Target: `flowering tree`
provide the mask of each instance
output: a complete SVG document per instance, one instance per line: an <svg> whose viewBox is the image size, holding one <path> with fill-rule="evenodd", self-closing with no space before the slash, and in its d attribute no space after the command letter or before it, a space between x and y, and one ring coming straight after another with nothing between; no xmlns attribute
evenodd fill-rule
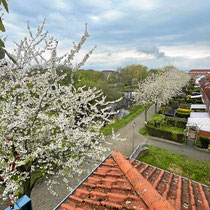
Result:
<svg viewBox="0 0 210 210"><path fill-rule="evenodd" d="M176 67L172 66L166 66L160 73L155 75L154 83L152 87L154 88L151 91L153 95L153 101L155 104L155 113L157 113L157 107L168 102L168 100L182 93L182 87L184 87L187 83L189 80L189 76L185 73L177 69Z"/></svg>
<svg viewBox="0 0 210 210"><path fill-rule="evenodd" d="M151 90L153 90L153 88L155 80L155 75L153 74L148 76L143 80L138 83L138 88L135 93L135 101L139 104L143 106L144 106L145 110L145 122L147 122L147 112L149 107L148 105L153 102L153 94Z"/></svg>
<svg viewBox="0 0 210 210"><path fill-rule="evenodd" d="M2 63L7 62L7 65L1 65L0 76L0 142L1 146L0 151L0 186L5 187L2 196L5 200L8 196L13 202L24 193L29 196L39 177L48 177L52 175L60 175L69 176L75 173L81 173L80 166L86 158L101 159L105 151L101 144L105 141L102 134L100 133L100 129L113 113L110 112L109 107L110 102L106 102L106 98L102 94L102 92L95 89L74 88L73 82L68 86L61 85L61 81L65 78L65 74L59 76L56 71L56 67L61 64L70 67L73 71L77 71L85 62L93 51L95 47L86 54L80 63L75 66L71 65L76 52L77 54L88 36L87 25L83 36L78 44L74 43L73 49L69 52L60 57L56 56L57 51L58 41L52 37L47 38L47 32L43 32L44 24L39 28L34 36L28 24L29 37L24 38L17 46L14 52L16 64L9 60L1 60ZM35 172L41 175L32 183L32 177ZM48 60L44 54L49 51L51 55ZM52 182L49 180L49 189L55 194L51 187ZM32 70L34 66L36 70Z"/></svg>
<svg viewBox="0 0 210 210"><path fill-rule="evenodd" d="M157 106L163 104L167 103L169 99L181 93L182 91L182 87L184 87L190 79L188 75L185 73L172 66L168 66L163 69L163 70L156 74L153 74L147 77L146 79L139 83L138 89L136 91L136 96L135 101L136 99L137 103L143 105L145 108L145 121L147 121L147 113L148 107L147 109L148 104L153 103L155 104L155 111L157 114Z"/></svg>

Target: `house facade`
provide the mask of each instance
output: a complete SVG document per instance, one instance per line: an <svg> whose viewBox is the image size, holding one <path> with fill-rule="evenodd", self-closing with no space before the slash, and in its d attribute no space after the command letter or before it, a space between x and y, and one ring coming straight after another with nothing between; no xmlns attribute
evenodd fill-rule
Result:
<svg viewBox="0 0 210 210"><path fill-rule="evenodd" d="M201 86L200 90L202 97L203 102L206 106L206 113L207 111L210 118L210 77L209 75L206 79L201 81L200 84L200 88Z"/></svg>
<svg viewBox="0 0 210 210"><path fill-rule="evenodd" d="M192 69L187 73L194 79L195 79L201 76L205 75L206 76L210 76L210 69Z"/></svg>

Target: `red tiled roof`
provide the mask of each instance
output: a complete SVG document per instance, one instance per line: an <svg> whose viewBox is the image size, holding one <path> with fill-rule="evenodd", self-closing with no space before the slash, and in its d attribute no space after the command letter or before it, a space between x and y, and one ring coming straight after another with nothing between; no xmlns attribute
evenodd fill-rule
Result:
<svg viewBox="0 0 210 210"><path fill-rule="evenodd" d="M205 186L188 179L152 166L138 161L126 158L118 152L113 152L113 154L100 165L97 170L82 183L65 202L60 205L60 210L91 210L95 209L99 210L112 209L137 209L135 210L145 209L162 210L166 209L170 210L175 209L200 209L205 210L209 209L210 199L210 187Z"/></svg>
<svg viewBox="0 0 210 210"><path fill-rule="evenodd" d="M206 72L210 72L210 69L192 69L188 72L194 72L201 71Z"/></svg>

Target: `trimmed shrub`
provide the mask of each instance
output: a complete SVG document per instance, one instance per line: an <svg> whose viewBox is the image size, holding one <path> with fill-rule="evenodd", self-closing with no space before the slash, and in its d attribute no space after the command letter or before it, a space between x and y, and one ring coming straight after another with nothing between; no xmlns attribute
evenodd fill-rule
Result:
<svg viewBox="0 0 210 210"><path fill-rule="evenodd" d="M173 132L164 130L163 129L154 127L150 125L146 125L147 131L149 135L158 137L163 138L165 139L174 141L182 143L183 141L184 143L185 138L184 134L178 133Z"/></svg>
<svg viewBox="0 0 210 210"><path fill-rule="evenodd" d="M180 104L180 106L179 107L183 109L189 109L190 107L190 105L188 104Z"/></svg>
<svg viewBox="0 0 210 210"><path fill-rule="evenodd" d="M194 111L190 109L189 109L178 108L176 111L182 113L190 113Z"/></svg>
<svg viewBox="0 0 210 210"><path fill-rule="evenodd" d="M198 148L208 149L208 145L210 144L210 138L202 136L198 136L200 137L196 140L195 146L200 147Z"/></svg>
<svg viewBox="0 0 210 210"><path fill-rule="evenodd" d="M185 135L180 133L177 133L177 142L181 143L185 142Z"/></svg>
<svg viewBox="0 0 210 210"><path fill-rule="evenodd" d="M193 110L187 109L178 108L176 111L177 116L184 117L189 117L191 112L193 112Z"/></svg>
<svg viewBox="0 0 210 210"><path fill-rule="evenodd" d="M185 128L186 126L187 120L185 118L171 117L167 117L166 120L168 125L173 126L180 128Z"/></svg>
<svg viewBox="0 0 210 210"><path fill-rule="evenodd" d="M148 122L150 125L154 125L154 127L160 126L160 124L164 121L165 117L165 115L160 114L156 114L152 116Z"/></svg>

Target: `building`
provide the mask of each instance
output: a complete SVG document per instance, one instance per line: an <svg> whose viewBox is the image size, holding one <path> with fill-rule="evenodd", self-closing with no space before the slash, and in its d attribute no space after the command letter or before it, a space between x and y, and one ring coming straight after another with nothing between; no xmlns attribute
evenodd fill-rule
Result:
<svg viewBox="0 0 210 210"><path fill-rule="evenodd" d="M111 74L117 74L117 71L111 70L102 70L102 71L106 76L107 79Z"/></svg>
<svg viewBox="0 0 210 210"><path fill-rule="evenodd" d="M210 76L206 77L206 79L202 80L201 79L200 86L201 87L200 90L202 96L202 100L203 102L206 106L206 113L207 111L210 118Z"/></svg>
<svg viewBox="0 0 210 210"><path fill-rule="evenodd" d="M187 126L193 128L193 127L196 128L196 136L202 136L210 138L210 76L208 76L200 80L200 94L202 95L197 95L197 96L201 97L204 104L193 104L191 105L191 109L199 109L199 110L203 109L203 112L193 112L191 113L189 118L188 119ZM194 98L196 97L195 95Z"/></svg>
<svg viewBox="0 0 210 210"><path fill-rule="evenodd" d="M209 209L210 201L210 187L198 183L186 178L133 159L125 157L120 153L115 151L111 154L101 163L97 167L92 173L88 176L71 192L58 205L54 210L91 210L95 209L99 210L122 209L134 209L138 210L143 209L163 210L166 209L170 210L179 209L190 209L205 210Z"/></svg>
<svg viewBox="0 0 210 210"><path fill-rule="evenodd" d="M203 75L208 76L210 76L210 69L192 69L187 73L194 79L195 79Z"/></svg>

